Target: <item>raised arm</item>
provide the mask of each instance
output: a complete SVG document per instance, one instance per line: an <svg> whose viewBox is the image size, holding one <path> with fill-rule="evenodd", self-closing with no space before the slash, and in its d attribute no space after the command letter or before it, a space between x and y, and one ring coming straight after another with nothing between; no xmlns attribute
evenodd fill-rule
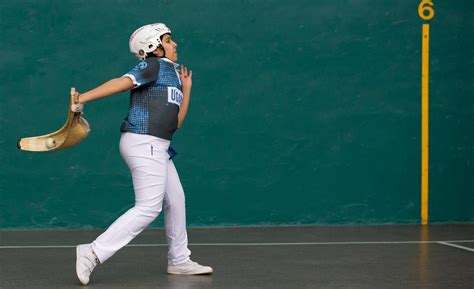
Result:
<svg viewBox="0 0 474 289"><path fill-rule="evenodd" d="M78 102L84 104L97 99L105 97L124 91L128 90L134 87L132 80L128 77L121 77L119 78L112 79L93 89L79 95Z"/></svg>
<svg viewBox="0 0 474 289"><path fill-rule="evenodd" d="M181 72L180 77L182 85L183 95L183 101L182 101L178 115L178 122L177 127L180 128L186 116L189 106L190 98L192 83L192 70L188 71L186 67L185 66L181 66Z"/></svg>

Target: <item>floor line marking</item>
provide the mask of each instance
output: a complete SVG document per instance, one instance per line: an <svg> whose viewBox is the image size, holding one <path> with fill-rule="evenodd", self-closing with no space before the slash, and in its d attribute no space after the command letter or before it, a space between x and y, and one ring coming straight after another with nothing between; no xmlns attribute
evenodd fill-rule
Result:
<svg viewBox="0 0 474 289"><path fill-rule="evenodd" d="M294 242L286 243L282 242L278 243L230 243L190 243L189 246L276 246L311 245L382 245L411 244L441 244L451 246L462 247L451 243L469 243L474 242L474 240L450 240L448 241L357 241L335 242ZM13 245L7 246L0 246L0 249L37 249L60 248L75 248L76 245L22 245L17 246ZM130 244L126 247L163 247L168 246L167 244ZM468 250L474 250L466 247Z"/></svg>
<svg viewBox="0 0 474 289"><path fill-rule="evenodd" d="M439 241L438 244L449 246L465 250L472 252L474 252L474 249L472 248L467 247L459 245L448 243L450 242Z"/></svg>

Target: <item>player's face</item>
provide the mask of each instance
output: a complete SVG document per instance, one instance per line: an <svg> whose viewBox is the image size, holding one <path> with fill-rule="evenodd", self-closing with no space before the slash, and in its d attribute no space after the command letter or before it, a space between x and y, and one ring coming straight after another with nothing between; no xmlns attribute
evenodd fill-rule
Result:
<svg viewBox="0 0 474 289"><path fill-rule="evenodd" d="M170 34L166 34L163 36L162 43L163 47L165 51L165 57L174 62L176 62L178 58L177 49L177 44L171 39L171 35Z"/></svg>

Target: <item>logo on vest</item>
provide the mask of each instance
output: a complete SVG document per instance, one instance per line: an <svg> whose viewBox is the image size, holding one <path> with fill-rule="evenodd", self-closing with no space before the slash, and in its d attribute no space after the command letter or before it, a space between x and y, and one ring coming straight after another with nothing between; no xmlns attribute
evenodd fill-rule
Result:
<svg viewBox="0 0 474 289"><path fill-rule="evenodd" d="M149 65L144 61L142 61L136 65L133 70L140 70L144 69Z"/></svg>
<svg viewBox="0 0 474 289"><path fill-rule="evenodd" d="M181 91L178 88L174 87L168 87L168 103L172 103L177 105L180 106L183 99L183 95Z"/></svg>

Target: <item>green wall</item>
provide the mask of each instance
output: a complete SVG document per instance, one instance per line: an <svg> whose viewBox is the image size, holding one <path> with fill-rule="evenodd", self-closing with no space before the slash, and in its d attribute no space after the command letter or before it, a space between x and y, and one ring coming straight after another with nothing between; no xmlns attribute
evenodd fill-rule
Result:
<svg viewBox="0 0 474 289"><path fill-rule="evenodd" d="M193 91L190 109L184 126L175 134L173 145L180 154L174 159L187 194L188 225L230 225L378 223L416 223L420 221L421 119L421 26L423 22L418 15L418 1L320 0L276 1L252 0L74 1L0 1L0 84L0 145L0 228L105 227L133 204L133 191L128 171L118 152L119 126L128 109L128 92L86 105L85 116L93 127L90 136L78 146L66 151L46 153L27 153L16 149L17 138L47 133L63 125L71 85L83 92L126 72L135 65L136 59L128 51L128 37L135 28L147 23L164 22L171 27L180 55L179 61L193 69ZM436 14L431 22L430 71L430 222L474 222L474 148L473 29L473 1L434 1ZM162 226L162 218L153 225Z"/></svg>

